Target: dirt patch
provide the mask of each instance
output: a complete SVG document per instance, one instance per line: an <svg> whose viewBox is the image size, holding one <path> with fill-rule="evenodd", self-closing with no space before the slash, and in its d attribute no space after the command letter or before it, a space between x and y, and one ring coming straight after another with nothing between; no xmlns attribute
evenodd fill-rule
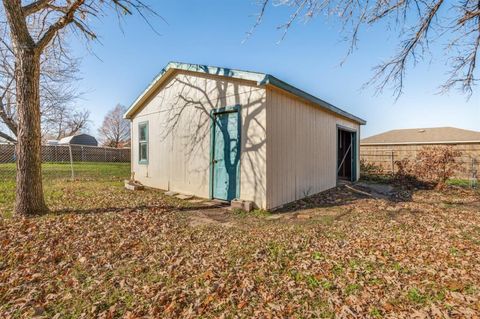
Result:
<svg viewBox="0 0 480 319"><path fill-rule="evenodd" d="M190 211L186 212L188 215L189 225L193 227L208 225L218 225L226 227L232 227L233 225L231 213L227 209L223 208L211 208L213 209L208 209L200 211Z"/></svg>
<svg viewBox="0 0 480 319"><path fill-rule="evenodd" d="M274 211L276 213L287 213L292 212L305 211L310 209L313 211L320 209L318 208L336 207L336 208L353 203L356 201L368 198L368 196L353 192L344 186L338 186L340 187L333 188L324 192L316 194L288 204Z"/></svg>

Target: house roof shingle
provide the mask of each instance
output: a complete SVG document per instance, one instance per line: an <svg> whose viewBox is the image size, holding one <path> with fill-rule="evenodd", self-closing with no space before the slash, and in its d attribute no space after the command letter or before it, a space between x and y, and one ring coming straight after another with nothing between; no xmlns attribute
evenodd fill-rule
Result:
<svg viewBox="0 0 480 319"><path fill-rule="evenodd" d="M399 129L389 131L376 135L365 138L361 140L361 145L385 145L408 144L436 144L459 143L465 143L480 142L480 132L450 127L436 127L434 128Z"/></svg>

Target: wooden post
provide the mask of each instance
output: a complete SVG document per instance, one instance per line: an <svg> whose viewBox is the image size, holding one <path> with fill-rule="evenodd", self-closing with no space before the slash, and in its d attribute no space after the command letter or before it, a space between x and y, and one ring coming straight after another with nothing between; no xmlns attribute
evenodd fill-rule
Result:
<svg viewBox="0 0 480 319"><path fill-rule="evenodd" d="M477 171L476 162L476 158L472 157L471 160L471 172L472 172L470 181L471 179L470 185L472 188L476 188L477 186Z"/></svg>
<svg viewBox="0 0 480 319"><path fill-rule="evenodd" d="M394 152L392 149L391 154L391 167L392 175L396 174L395 173L394 158Z"/></svg>

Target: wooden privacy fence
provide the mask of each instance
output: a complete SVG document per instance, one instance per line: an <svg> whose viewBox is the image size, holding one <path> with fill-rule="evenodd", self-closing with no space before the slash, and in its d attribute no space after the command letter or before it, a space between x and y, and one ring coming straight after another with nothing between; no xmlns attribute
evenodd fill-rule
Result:
<svg viewBox="0 0 480 319"><path fill-rule="evenodd" d="M130 163L130 148L119 149L104 147L99 147L76 145L42 145L42 162L47 163L58 163L81 162L106 162ZM15 144L0 144L0 163L15 163Z"/></svg>
<svg viewBox="0 0 480 319"><path fill-rule="evenodd" d="M453 149L461 152L461 156L455 159L460 164L461 168L456 173L454 177L461 179L477 179L477 174L480 169L480 144L471 144L462 144L448 145L444 144L440 145L396 145L388 146L361 145L360 150L360 160L365 164L371 164L381 169L383 174L395 174L397 167L395 162L406 158L413 162L417 159L417 155L424 147L439 146L452 146Z"/></svg>

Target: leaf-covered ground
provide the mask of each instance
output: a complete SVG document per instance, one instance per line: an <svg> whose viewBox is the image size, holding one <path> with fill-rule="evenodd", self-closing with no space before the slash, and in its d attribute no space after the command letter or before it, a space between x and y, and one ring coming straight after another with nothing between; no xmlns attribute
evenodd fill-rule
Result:
<svg viewBox="0 0 480 319"><path fill-rule="evenodd" d="M62 210L61 201L56 202L57 212L47 216L23 220L14 218L0 219L0 318L155 318L280 317L303 318L398 318L425 317L477 318L480 311L480 206L479 192L456 189L447 192L419 191L403 201L369 198L342 188L302 201L281 214L270 214L259 211L250 214L234 213L178 202L167 198L158 191L126 192L118 183L90 189L84 184L83 209L78 202L82 197L75 191L63 190L62 200L78 204L78 209Z"/></svg>

